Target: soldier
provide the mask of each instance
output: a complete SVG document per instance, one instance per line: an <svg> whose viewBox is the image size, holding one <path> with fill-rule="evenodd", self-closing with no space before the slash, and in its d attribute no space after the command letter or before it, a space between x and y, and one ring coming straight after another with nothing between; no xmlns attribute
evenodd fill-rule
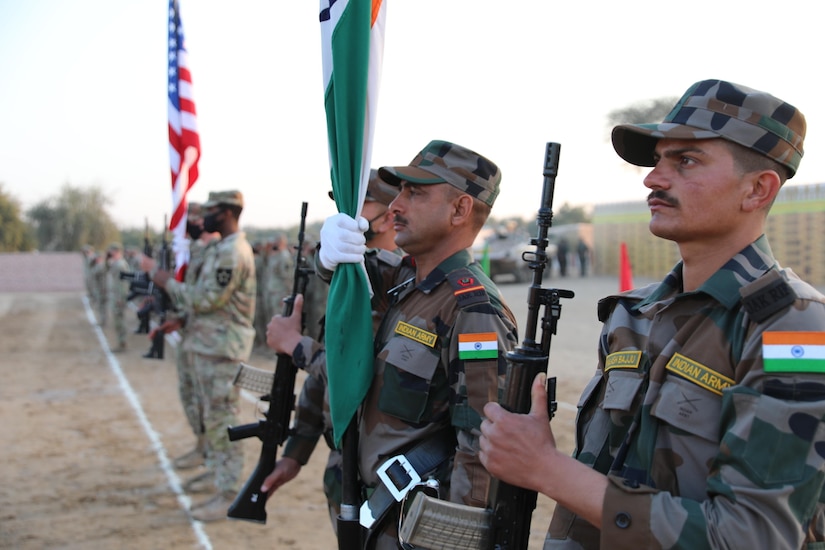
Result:
<svg viewBox="0 0 825 550"><path fill-rule="evenodd" d="M223 519L238 490L243 463L242 446L229 442L226 429L235 424L240 391L232 383L238 362L248 360L254 341L254 316L256 289L255 267L252 249L239 227L239 217L243 208L243 197L239 191L210 192L204 207L203 229L207 232L218 232L221 237L209 243L205 249L203 265L191 289L187 287L186 292L191 303L187 318L187 332L184 350L192 353L199 401L203 404L203 420L206 443L206 468L214 474L215 496L193 506L192 518L205 522ZM172 294L180 291L179 286L185 284L174 280L168 272L158 271L152 275L154 282Z"/></svg>
<svg viewBox="0 0 825 550"><path fill-rule="evenodd" d="M111 307L113 321L117 339L117 346L114 351L123 351L127 348L126 331L124 315L127 304L127 297L129 293L129 282L120 279L120 272L130 272L130 268L123 255L123 249L121 243L113 243L108 246L107 257L107 279L108 301Z"/></svg>
<svg viewBox="0 0 825 550"><path fill-rule="evenodd" d="M94 264L92 268L93 290L95 305L98 311L98 326L105 327L107 323L107 306L108 298L107 271L108 267L106 262L107 258L105 253L96 253L94 260Z"/></svg>
<svg viewBox="0 0 825 550"><path fill-rule="evenodd" d="M306 297L297 298L292 320L276 315L268 325L267 340L273 349L292 356L297 367L317 374L306 377L299 395L292 432L285 445L283 455L264 485L275 490L298 475L302 466L306 465L322 434L330 449L323 482L333 528L337 528L336 519L340 511L341 497L341 452L333 446L327 387L323 371L326 367L326 358L321 339L309 333L303 336L294 321L305 315L307 328L311 327L312 317L320 326L322 313L311 314L314 304L310 301L315 289L328 290L328 285L318 277L311 280ZM379 179L378 170L372 169L362 211L370 226L365 233L367 254L372 260L366 265L394 267L400 263L402 253L394 241L393 215L388 206L398 194L399 189ZM387 308L386 295L374 294L372 303L374 332ZM314 252L317 247L313 244L306 247ZM308 265L314 265L307 253Z"/></svg>
<svg viewBox="0 0 825 550"><path fill-rule="evenodd" d="M95 249L90 245L83 245L81 250L83 261L84 277L84 281L88 299L94 304L94 283L93 270L95 263Z"/></svg>
<svg viewBox="0 0 825 550"><path fill-rule="evenodd" d="M401 189L389 207L397 234L394 242L410 255L393 267L383 266L373 284L376 295L383 296L392 288L388 306L375 337L375 376L358 414L358 470L365 494L371 495L366 505L375 521L371 526L377 548L398 548L397 532L398 506L377 474L379 468L392 466L389 458L403 453L422 479L436 479L446 500L485 508L491 479L477 458L481 408L485 402L495 399L502 388L506 354L517 342L515 319L496 288L469 251L498 194L501 175L495 164L474 152L450 142L432 141L406 166L379 168L381 179ZM353 263L361 261L365 251L363 231L368 230L368 221L338 214L326 220L322 229L319 262L327 278L340 262ZM468 352L477 344L479 353ZM425 460L436 466L424 467Z"/></svg>
<svg viewBox="0 0 825 550"><path fill-rule="evenodd" d="M290 293L292 288L294 271L294 262L288 242L287 235L280 233L275 236L272 242L268 244L269 249L264 261L265 271L260 280L264 286L262 298L265 309L265 319L269 319L273 316L282 312L284 307L283 301Z"/></svg>
<svg viewBox="0 0 825 550"><path fill-rule="evenodd" d="M193 469L204 464L207 448L204 424L204 406L197 388L197 380L192 352L186 349L191 328L194 323L187 323L187 318L191 313L191 301L190 292L194 287L203 267L206 248L211 241L220 238L220 233L203 231L203 206L199 203L189 201L187 209L187 235L189 239L189 258L185 273L183 284L166 284L173 310L167 316L163 324L155 329L168 333L178 330L181 338L176 348L176 362L178 378L179 394L186 418L196 438L196 442L194 448L173 460L174 467L181 470ZM198 483L202 488L214 483L213 472L209 471L203 478L198 479ZM155 267L155 260L150 260L138 269L149 271ZM187 487L190 491L198 485L190 482Z"/></svg>
<svg viewBox="0 0 825 550"><path fill-rule="evenodd" d="M544 548L810 548L825 545L823 502L825 475L825 354L825 297L776 262L764 233L768 212L784 181L794 175L802 158L806 121L796 108L766 93L725 81L705 80L691 86L661 124L619 125L612 132L613 148L629 164L653 167L646 177L651 233L677 243L682 259L662 282L607 298L599 302L598 313L604 325L599 342L598 370L579 401L576 450L573 458L557 451L548 421L542 373L536 378L531 414L512 415L493 402L485 406L480 459L494 475L510 483L542 492L558 502Z"/></svg>

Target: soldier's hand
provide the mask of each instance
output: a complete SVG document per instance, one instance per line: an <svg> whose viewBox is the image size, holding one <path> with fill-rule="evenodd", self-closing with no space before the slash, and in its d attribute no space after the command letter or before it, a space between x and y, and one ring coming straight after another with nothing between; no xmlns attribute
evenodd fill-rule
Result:
<svg viewBox="0 0 825 550"><path fill-rule="evenodd" d="M339 213L326 219L320 231L321 246L319 250L319 260L322 266L330 271L334 271L339 263L360 263L366 251L366 242L364 233L369 227L368 221L362 217L355 219L343 213Z"/></svg>
<svg viewBox="0 0 825 550"><path fill-rule="evenodd" d="M296 477L302 468L301 464L295 459L288 457L283 457L277 461L273 472L266 477L261 487L261 491L265 493L274 492L284 484L290 481Z"/></svg>
<svg viewBox="0 0 825 550"><path fill-rule="evenodd" d="M292 314L288 317L277 315L273 316L267 326L266 337L267 346L278 353L283 353L291 356L295 348L301 340L302 336L301 332L302 310L304 298L302 294L297 294L293 305Z"/></svg>
<svg viewBox="0 0 825 550"><path fill-rule="evenodd" d="M148 272L154 270L157 264L156 260L149 257L144 254L140 254L139 259L141 271Z"/></svg>
<svg viewBox="0 0 825 550"><path fill-rule="evenodd" d="M529 414L519 414L508 412L497 403L493 402L487 403L483 410L485 417L481 425L481 431L479 459L490 474L510 484L534 490L540 490L540 480L534 479L534 474L541 471L539 465L551 460L556 451L556 445L550 426L550 421L547 410L546 374L540 373L535 379L531 388L532 405Z"/></svg>
<svg viewBox="0 0 825 550"><path fill-rule="evenodd" d="M174 318L163 321L163 323L156 327L150 332L149 337L150 339L154 338L155 334L159 331L163 332L164 334L168 334L180 329L182 326L182 321L178 318Z"/></svg>

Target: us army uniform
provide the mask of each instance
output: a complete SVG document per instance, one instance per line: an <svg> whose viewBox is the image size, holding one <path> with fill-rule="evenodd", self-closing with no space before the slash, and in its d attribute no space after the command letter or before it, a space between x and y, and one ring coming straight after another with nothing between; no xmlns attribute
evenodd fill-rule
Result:
<svg viewBox="0 0 825 550"><path fill-rule="evenodd" d="M107 272L108 267L106 263L106 258L105 253L96 255L92 269L95 304L98 310L98 323L101 327L106 326L107 318L108 287L107 282L108 277Z"/></svg>
<svg viewBox="0 0 825 550"><path fill-rule="evenodd" d="M477 457L482 409L487 402L498 400L506 370L505 354L517 344L516 322L512 313L502 301L497 289L468 251L463 250L446 259L416 286L412 261L407 257L398 268L384 270L385 291L392 289L388 310L375 337L375 376L359 413L359 473L368 493L379 483L377 471L388 458L407 451L423 441L445 438L449 442L448 461L439 465L432 474L440 481L442 496L450 501L477 507L486 507L491 478ZM378 540L378 548L397 546L397 522L392 511ZM473 352L459 351L459 340L484 343L484 351L475 358Z"/></svg>
<svg viewBox="0 0 825 550"><path fill-rule="evenodd" d="M206 464L209 469L215 472L215 484L221 494L236 491L243 464L242 446L228 441L227 427L237 424L236 417L239 396L237 388L231 384L239 361L247 361L252 349L255 332L253 326L256 290L255 268L252 250L243 232L239 231L219 240L210 242L206 247L202 268L191 291L191 314L187 320L187 333L183 348L193 354L194 366L197 377L197 389L204 408L204 426L208 447ZM167 286L173 288L177 283L170 281Z"/></svg>
<svg viewBox="0 0 825 550"><path fill-rule="evenodd" d="M806 367L803 361L773 368L763 357L764 344L774 338L825 341L824 334L798 331L825 330L825 298L787 269L779 267L764 236L738 254L694 292L682 293L681 262L661 283L601 300L598 314L604 325L600 340L598 370L579 400L576 459L609 476L601 531L559 506L551 523L545 548L663 549L668 548L766 548L765 540L782 540L789 549L814 548L806 544L825 540L823 494L825 471L825 371L821 357L817 366Z"/></svg>
<svg viewBox="0 0 825 550"><path fill-rule="evenodd" d="M117 350L125 350L127 343L126 329L124 317L126 301L129 291L129 282L120 279L120 272L131 272L127 261L122 257L122 246L118 243L110 245L108 250L112 257L107 262L106 276L107 280L108 301L112 310L112 315L117 341Z"/></svg>
<svg viewBox="0 0 825 550"><path fill-rule="evenodd" d="M283 313L284 307L283 299L290 295L292 289L294 270L294 262L285 239L283 245L277 250L273 250L265 257L264 266L265 271L262 277L262 281L265 286L262 296L266 310L266 323L272 316Z"/></svg>

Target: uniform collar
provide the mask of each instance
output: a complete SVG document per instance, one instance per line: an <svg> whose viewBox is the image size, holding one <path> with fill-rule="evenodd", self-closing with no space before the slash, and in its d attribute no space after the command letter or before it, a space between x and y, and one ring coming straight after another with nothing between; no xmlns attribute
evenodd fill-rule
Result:
<svg viewBox="0 0 825 550"><path fill-rule="evenodd" d="M694 292L682 293L682 271L683 263L680 261L667 276L653 293L636 305L635 309L641 309L668 296L687 295L703 293L708 295L729 309L733 309L741 300L739 289L756 280L772 269L778 267L768 242L767 238L764 234L733 257Z"/></svg>
<svg viewBox="0 0 825 550"><path fill-rule="evenodd" d="M444 260L422 281L418 284L416 288L425 293L431 292L437 285L446 280L446 275L456 269L470 265L473 261L472 255L468 250L464 249L457 252Z"/></svg>

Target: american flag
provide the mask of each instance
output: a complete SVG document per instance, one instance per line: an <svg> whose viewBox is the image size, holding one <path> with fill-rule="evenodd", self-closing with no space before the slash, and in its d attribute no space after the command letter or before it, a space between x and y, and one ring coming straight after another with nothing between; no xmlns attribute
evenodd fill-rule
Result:
<svg viewBox="0 0 825 550"><path fill-rule="evenodd" d="M198 178L198 163L200 156L200 142L197 130L196 111L192 91L192 81L188 63L188 56L185 46L183 29L177 0L169 0L168 52L168 120L172 190L172 213L169 228L173 236L172 248L175 254L176 278L182 281L188 261L189 252L186 238L187 204L186 195Z"/></svg>

